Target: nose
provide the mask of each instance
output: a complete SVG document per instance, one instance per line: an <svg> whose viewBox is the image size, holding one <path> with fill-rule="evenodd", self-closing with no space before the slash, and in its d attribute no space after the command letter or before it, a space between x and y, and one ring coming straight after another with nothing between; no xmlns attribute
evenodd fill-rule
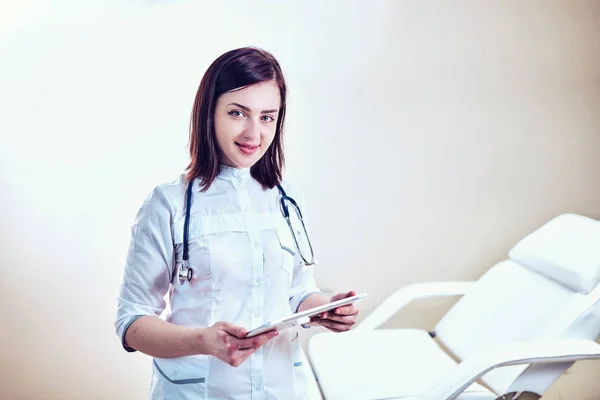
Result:
<svg viewBox="0 0 600 400"><path fill-rule="evenodd" d="M244 132L244 137L248 139L253 140L259 139L261 135L260 128L261 128L259 122L258 122L251 118L248 118L248 123Z"/></svg>

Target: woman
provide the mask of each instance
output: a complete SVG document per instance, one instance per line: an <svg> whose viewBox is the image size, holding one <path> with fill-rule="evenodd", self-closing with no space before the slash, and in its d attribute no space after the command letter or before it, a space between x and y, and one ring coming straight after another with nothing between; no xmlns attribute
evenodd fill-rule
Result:
<svg viewBox="0 0 600 400"><path fill-rule="evenodd" d="M279 184L289 197L299 200L296 190L286 182L282 182L283 154L283 130L286 107L286 84L278 62L270 53L254 48L241 48L222 54L207 70L200 84L193 108L190 133L190 163L185 174L172 183L158 185L144 202L136 216L119 296L116 330L126 351L140 351L154 358L150 399L302 399L306 396L299 341L295 330L272 331L250 338L245 337L248 331L266 322L355 294L351 291L328 298L319 293L313 275L313 265L303 261L281 211ZM319 324L335 332L348 331L355 322L358 309L352 304L312 319L310 324ZM189 279L184 268L181 283L178 272L183 260L184 242L188 243L190 273ZM166 305L163 298L168 293L172 310L166 321L159 318ZM191 203L189 222L185 221L188 183ZM185 226L190 235L184 240Z"/></svg>

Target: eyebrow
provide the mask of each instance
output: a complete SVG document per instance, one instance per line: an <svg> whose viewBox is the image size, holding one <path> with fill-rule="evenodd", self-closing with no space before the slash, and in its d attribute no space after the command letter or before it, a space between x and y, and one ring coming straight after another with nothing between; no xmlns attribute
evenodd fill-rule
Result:
<svg viewBox="0 0 600 400"><path fill-rule="evenodd" d="M231 103L227 105L233 105L238 107L244 110L244 111L251 112L251 109L248 107L238 103ZM276 109L273 109L269 110L265 110L261 111L261 114L269 113L273 113L279 111Z"/></svg>

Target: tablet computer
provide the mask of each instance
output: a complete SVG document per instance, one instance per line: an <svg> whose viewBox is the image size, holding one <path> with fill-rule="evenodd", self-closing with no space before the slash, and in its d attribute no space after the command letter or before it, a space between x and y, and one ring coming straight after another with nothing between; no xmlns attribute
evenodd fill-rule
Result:
<svg viewBox="0 0 600 400"><path fill-rule="evenodd" d="M280 331L292 327L296 326L302 323L306 323L311 317L318 315L324 312L330 311L336 308L350 304L360 300L368 296L368 293L365 292L319 306L294 314L288 317L273 321L269 321L259 327L249 331L245 337L251 337L276 329Z"/></svg>

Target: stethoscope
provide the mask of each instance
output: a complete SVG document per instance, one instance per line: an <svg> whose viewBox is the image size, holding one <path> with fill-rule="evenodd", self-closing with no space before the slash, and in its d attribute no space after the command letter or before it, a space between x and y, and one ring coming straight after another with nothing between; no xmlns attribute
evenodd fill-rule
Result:
<svg viewBox="0 0 600 400"><path fill-rule="evenodd" d="M304 222L302 214L298 205L294 199L286 194L285 190L280 185L276 185L281 195L280 203L283 216L286 220L294 241L297 250L306 266L314 265L315 264L312 246ZM184 229L182 260L178 262L178 280L181 286L187 281L191 280L193 276L193 271L189 264L188 244L190 211L191 207L192 181L187 187L186 193ZM290 217L289 206L291 206L301 223L311 256L307 259L303 253L291 223Z"/></svg>

